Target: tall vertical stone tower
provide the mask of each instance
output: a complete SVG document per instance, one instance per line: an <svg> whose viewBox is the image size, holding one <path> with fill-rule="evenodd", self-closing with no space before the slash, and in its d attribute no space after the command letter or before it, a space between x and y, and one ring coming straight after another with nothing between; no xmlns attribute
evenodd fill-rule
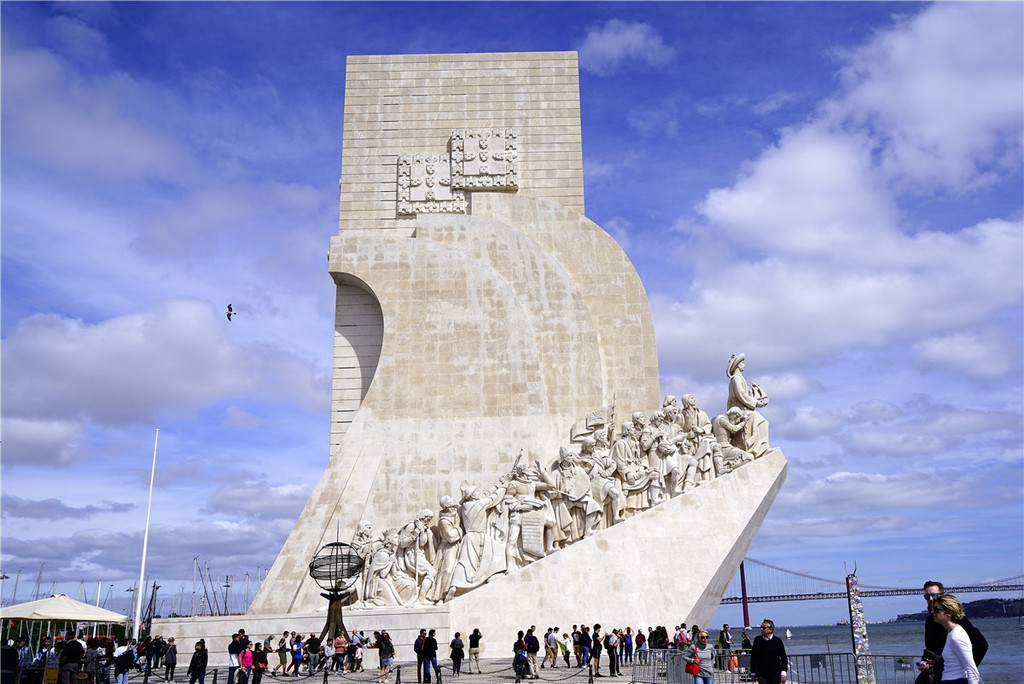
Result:
<svg viewBox="0 0 1024 684"><path fill-rule="evenodd" d="M460 482L487 485L507 473L521 449L530 460L550 461L569 438L569 427L594 410L614 404L619 415L658 406L658 372L653 321L642 282L616 241L585 216L577 59L575 53L414 55L349 57L347 66L339 233L330 244L329 269L337 288L330 463L267 578L252 611L275 613L310 610L324 603L305 568L320 545L340 535L347 541L361 519L374 520L375 526L403 524L447 494L458 498Z"/></svg>
<svg viewBox="0 0 1024 684"><path fill-rule="evenodd" d="M347 64L339 233L331 241L327 267L337 287L330 461L250 609L250 617L313 614L325 604L306 569L321 544L352 538L360 521L371 521L375 531L404 526L426 508L436 511L442 495L459 501L464 484L485 487L506 478L516 459L548 467L579 422L628 421L631 412L661 407L653 320L643 285L626 255L609 235L585 216L578 71L576 53L543 53L351 56ZM588 605L606 621L658 623L710 617L783 480L786 460L775 450L766 457L547 556L426 609L433 627L465 631L478 626L496 639L543 614L547 623L588 619L579 610ZM668 547L696 519L714 522L721 539L690 558ZM386 620L378 614L366 627L387 626L395 635L395 609ZM359 623L361 613L349 611L347 620ZM574 606L563 606L566 595L578 598Z"/></svg>

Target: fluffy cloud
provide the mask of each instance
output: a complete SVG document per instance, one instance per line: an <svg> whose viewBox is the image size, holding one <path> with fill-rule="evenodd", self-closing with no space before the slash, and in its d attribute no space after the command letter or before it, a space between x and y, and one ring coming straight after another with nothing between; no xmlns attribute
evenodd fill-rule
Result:
<svg viewBox="0 0 1024 684"><path fill-rule="evenodd" d="M213 562L212 572L219 577L229 573L239 579L267 560L267 548L279 548L295 520L253 520L236 523L208 519L204 521L177 526L153 525L150 530L147 572L158 578L183 578L191 575L190 562L193 557ZM6 534L4 538L5 554L13 554L28 567L45 561L48 579L78 583L82 578L102 576L103 581L122 581L136 579L142 544L142 530L130 531L91 528L76 531L69 535L27 538Z"/></svg>
<svg viewBox="0 0 1024 684"><path fill-rule="evenodd" d="M964 437L984 433L994 433L1002 430L1013 435L1020 435L1022 429L1019 412L1012 410L997 410L987 411L964 407L959 407L933 407L924 414L906 421L905 427L914 431L929 434Z"/></svg>
<svg viewBox="0 0 1024 684"><path fill-rule="evenodd" d="M821 511L828 510L834 516L860 514L868 507L878 510L929 507L949 500L948 488L940 486L936 477L916 472L908 472L891 475L857 472L837 472L819 480L811 481L799 488L787 490L780 501L785 510L810 514L812 519L821 517Z"/></svg>
<svg viewBox="0 0 1024 684"><path fill-rule="evenodd" d="M974 377L990 379L1010 369L1008 351L961 333L1002 309L1020 306L1024 245L1021 220L989 218L950 232L903 226L898 178L914 178L916 195L951 187L969 193L1011 148L1020 148L1021 92L1019 33L1001 24L1019 25L1020 7L1001 7L990 13L968 6L936 6L878 35L869 46L843 55L844 89L807 122L781 132L778 142L746 165L734 185L709 191L698 209L708 223L676 222L694 247L684 252L697 276L688 299L652 296L661 349L686 350L686 360L699 366L716 362L722 348L742 348L767 368L823 357L851 345L919 342L919 363L924 367L944 364L973 370ZM954 170L939 179L922 168L945 168L947 160ZM975 94L981 99L978 112L949 113L972 108ZM928 57L943 51L935 72ZM999 92L981 97L976 86ZM991 27L994 41L983 37ZM670 364L685 361L669 355Z"/></svg>
<svg viewBox="0 0 1024 684"><path fill-rule="evenodd" d="M772 401L788 401L801 398L820 391L824 389L820 382L811 377L792 372L758 375L757 383L768 391Z"/></svg>
<svg viewBox="0 0 1024 684"><path fill-rule="evenodd" d="M93 324L52 314L37 314L21 321L5 341L2 359L7 370L4 386L4 403L20 417L43 419L87 419L102 424L123 424L149 419L164 409L187 412L206 402L253 388L258 381L245 354L225 338L217 314L207 305L191 300L170 301L152 313L128 315Z"/></svg>
<svg viewBox="0 0 1024 684"><path fill-rule="evenodd" d="M294 520L298 517L312 490L312 485L271 485L264 481L248 479L241 479L221 485L209 497L206 508L206 512L226 512L234 514L240 513L249 518Z"/></svg>
<svg viewBox="0 0 1024 684"><path fill-rule="evenodd" d="M906 184L936 184L956 191L988 182L991 166L1020 165L1023 103L1021 96L1021 75L1024 65L1020 42L1022 7L1016 3L985 5L962 3L937 3L890 31L879 32L871 42L841 56L845 63L841 72L847 93L832 105L831 116L866 126L878 133L875 141L885 175Z"/></svg>
<svg viewBox="0 0 1024 684"><path fill-rule="evenodd" d="M52 498L41 500L31 500L11 495L4 494L2 498L2 517L40 519L53 521L71 518L79 519L92 517L101 513L120 513L130 511L135 508L133 504L129 504L105 501L100 505L89 505L81 507L68 506L56 498Z"/></svg>
<svg viewBox="0 0 1024 684"><path fill-rule="evenodd" d="M771 250L799 256L841 253L850 258L858 254L870 259L876 256L875 251L890 246L875 243L874 238L885 237L894 220L894 206L870 174L871 156L867 141L856 136L838 135L822 125L812 125L800 129L787 131L779 142L746 167L743 177L732 187L712 190L698 210L739 246L748 250Z"/></svg>
<svg viewBox="0 0 1024 684"><path fill-rule="evenodd" d="M659 347L667 348L670 362L698 361L699 366L720 363L721 348L741 349L769 368L820 357L851 345L912 340L921 335L979 322L1000 309L1020 303L1021 291L1006 285L1021 280L1023 246L1021 225L993 219L955 234L929 233L889 241L893 259L902 254L903 264L860 266L845 261L851 252L867 250L870 239L858 248L852 239L846 242L850 249L819 253L820 259L787 258L784 253L759 261L737 261L718 265L716 271L695 281L693 299L683 302L652 295L652 306L658 326ZM679 350L681 356L674 358L672 350Z"/></svg>
<svg viewBox="0 0 1024 684"><path fill-rule="evenodd" d="M903 410L891 403L881 400L867 400L856 403L851 413L851 420L856 423L865 422L871 422L888 421L896 419L904 415Z"/></svg>
<svg viewBox="0 0 1024 684"><path fill-rule="evenodd" d="M590 29L582 45L578 48L581 67L598 75L609 75L634 64L649 67L661 67L671 63L675 56L675 50L667 45L653 27L645 23L629 22L615 19Z"/></svg>
<svg viewBox="0 0 1024 684"><path fill-rule="evenodd" d="M951 447L951 442L938 436L920 433L916 431L907 432L884 430L863 430L844 434L840 440L849 451L876 456L900 456L911 457L942 452Z"/></svg>
<svg viewBox="0 0 1024 684"><path fill-rule="evenodd" d="M46 31L51 40L62 48L63 53L74 57L80 61L93 64L106 63L109 57L109 47L104 35L78 18L66 16L56 16L49 21L46 27Z"/></svg>
<svg viewBox="0 0 1024 684"><path fill-rule="evenodd" d="M1006 341L989 336L984 338L974 333L963 332L934 337L919 342L913 348L919 353L914 363L919 367L926 370L944 368L955 369L976 380L984 381L999 378L1013 368L1016 361L1014 350Z"/></svg>
<svg viewBox="0 0 1024 684"><path fill-rule="evenodd" d="M55 170L100 180L127 181L141 179L154 179L178 182L198 172L201 167L191 153L156 127L125 117L121 111L121 103L134 97L147 98L136 83L123 76L112 76L100 81L91 81L78 73L59 57L44 49L22 49L16 47L4 50L4 109L3 113L5 152ZM73 30L79 35L67 37L84 49L83 36L89 31L83 27L65 23L62 36Z"/></svg>
<svg viewBox="0 0 1024 684"><path fill-rule="evenodd" d="M85 422L102 426L124 426L152 420L162 415L184 416L208 405L246 394L326 415L329 405L330 374L316 371L311 364L274 345L256 342L243 347L227 338L223 314L196 300L170 300L148 313L131 314L96 323L39 313L19 322L3 346L5 416L4 429L8 431L5 457L12 463L48 463L68 465L77 455Z"/></svg>
<svg viewBox="0 0 1024 684"><path fill-rule="evenodd" d="M176 260L191 256L227 259L235 249L250 255L260 251L254 244L278 245L284 235L294 240L295 231L281 232L281 225L297 226L310 221L326 203L326 194L308 186L267 182L257 185L243 185L203 188L192 192L181 201L148 217L140 227L134 246L140 253L149 258Z"/></svg>
<svg viewBox="0 0 1024 684"><path fill-rule="evenodd" d="M846 424L846 420L840 411L823 409L816 407L800 407L796 411L794 416L779 425L773 432L777 435L784 438L800 441L814 439L820 436L834 433Z"/></svg>
<svg viewBox="0 0 1024 684"><path fill-rule="evenodd" d="M832 539L841 538L848 539L862 535L871 535L909 530L916 524L912 518L902 516L886 515L866 516L826 517L808 517L797 520L767 520L759 535L768 538L821 538Z"/></svg>
<svg viewBox="0 0 1024 684"><path fill-rule="evenodd" d="M678 133L679 121L679 114L674 102L669 101L657 107L647 107L640 109L635 109L630 112L627 119L629 126L643 136L664 136L673 137Z"/></svg>
<svg viewBox="0 0 1024 684"><path fill-rule="evenodd" d="M757 102L753 103L752 110L757 114L762 115L778 111L788 104L795 101L799 100L800 96L794 93L781 91L773 94Z"/></svg>
<svg viewBox="0 0 1024 684"><path fill-rule="evenodd" d="M10 415L12 408L8 405L7 412L0 421L7 445L4 456L5 461L9 465L20 463L70 465L79 458L83 432L81 424L73 420L20 418Z"/></svg>

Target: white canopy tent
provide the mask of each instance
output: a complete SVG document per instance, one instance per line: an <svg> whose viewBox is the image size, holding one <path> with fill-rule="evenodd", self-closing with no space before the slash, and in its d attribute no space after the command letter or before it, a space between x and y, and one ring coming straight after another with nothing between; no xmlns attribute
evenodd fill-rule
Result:
<svg viewBox="0 0 1024 684"><path fill-rule="evenodd" d="M45 621L120 623L126 622L127 617L121 614L71 599L67 595L59 594L48 598L0 608L0 618Z"/></svg>

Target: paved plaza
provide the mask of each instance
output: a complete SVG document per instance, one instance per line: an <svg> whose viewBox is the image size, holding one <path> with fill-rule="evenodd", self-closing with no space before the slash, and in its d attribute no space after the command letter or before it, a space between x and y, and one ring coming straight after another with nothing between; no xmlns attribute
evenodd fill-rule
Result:
<svg viewBox="0 0 1024 684"><path fill-rule="evenodd" d="M588 667L578 668L574 664L566 668L561 660L557 668L549 667L538 669L539 679L530 681L557 683L586 684L595 681L641 682L648 684L653 670L649 668L638 667L636 674L631 663L621 664L621 677L610 677L607 673L607 660L601 660L602 672L591 679ZM431 684L450 684L455 681L465 684L505 684L515 682L511 655L507 658L480 658L481 670L480 674L468 672L468 661L463 661L462 675L455 677L452 673L452 665L450 660L439 661L441 679L432 678ZM294 682L298 684L340 684L347 681L356 684L377 684L379 672L374 666L361 672L330 673L319 672L311 676L304 673L299 676L277 676L265 675L261 684L270 684L274 682ZM387 684L417 684L415 659L396 660ZM749 680L739 673L715 671L715 684L734 684ZM205 684L224 684L227 666L207 669ZM144 679L142 675L133 675L130 679L133 684L140 684ZM367 663L377 664L376 652L370 651ZM175 678L176 683L188 682L188 677L178 674ZM152 683L163 682L161 678L150 676ZM662 670L660 682L666 681ZM687 674L684 679L689 682L691 677Z"/></svg>
<svg viewBox="0 0 1024 684"><path fill-rule="evenodd" d="M463 673L457 677L452 676L451 660L439 661L442 676L439 684L450 684L453 680L469 684L496 684L516 681L512 667L512 656L507 658L480 658L481 674L468 673L468 661L463 661ZM361 672L327 673L319 672L311 676L303 673L298 676L277 676L265 675L261 684L271 684L275 682L303 684L340 684L344 682L375 684L378 680L379 670L374 666ZM560 667L539 669L539 682L571 682L575 684L585 684L590 681L589 668L565 667L563 663ZM416 684L416 663L414 659L403 661L397 659L388 680L389 684ZM224 684L228 669L224 666L207 669L205 684ZM606 679L610 681L630 681L632 667L627 664L622 666L622 677L607 677L607 663L602 660L603 676L597 676L598 680ZM130 677L131 684L141 684L145 679L142 674L135 674ZM179 672L173 680L177 683L188 683L188 677ZM162 684L163 679L153 674L148 679L153 684ZM367 663L376 665L376 652L370 651ZM438 684L438 680L432 677L431 684Z"/></svg>

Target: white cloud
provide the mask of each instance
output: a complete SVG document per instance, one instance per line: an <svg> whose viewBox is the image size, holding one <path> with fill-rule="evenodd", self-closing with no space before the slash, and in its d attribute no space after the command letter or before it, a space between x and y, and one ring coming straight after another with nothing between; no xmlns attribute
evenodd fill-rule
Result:
<svg viewBox="0 0 1024 684"><path fill-rule="evenodd" d="M206 512L222 512L236 515L240 513L249 518L293 520L297 519L313 488L312 484L289 484L273 486L264 481L245 479L240 479L222 485L212 492L207 500Z"/></svg>
<svg viewBox="0 0 1024 684"><path fill-rule="evenodd" d="M871 42L845 54L841 74L848 92L832 106L834 118L866 125L874 129L886 176L906 183L905 187L937 184L957 191L987 182L990 165L1020 165L1021 156L1021 120L1024 113L1021 79L1024 63L1021 41L1022 6L1018 3L936 3L892 30L879 32Z"/></svg>
<svg viewBox="0 0 1024 684"><path fill-rule="evenodd" d="M149 419L162 410L188 412L209 401L253 389L257 381L247 355L225 338L218 314L207 305L191 300L170 301L151 313L126 315L94 324L53 314L37 314L21 321L5 341L3 350L5 406L18 412L22 418L92 420L102 424L121 424Z"/></svg>
<svg viewBox="0 0 1024 684"><path fill-rule="evenodd" d="M584 177L589 181L607 176L616 167L612 164L599 161L593 157L584 158Z"/></svg>
<svg viewBox="0 0 1024 684"><path fill-rule="evenodd" d="M52 521L73 518L78 519L92 517L100 513L115 513L129 511L135 508L133 504L104 501L99 505L93 504L77 507L67 505L55 498L50 498L42 500L32 500L10 495L4 494L2 501L2 515L6 517L43 519Z"/></svg>
<svg viewBox="0 0 1024 684"><path fill-rule="evenodd" d="M224 425L235 427L252 428L263 425L267 422L251 413L235 407L230 407L225 411Z"/></svg>
<svg viewBox="0 0 1024 684"><path fill-rule="evenodd" d="M883 400L867 400L859 402L855 405L851 414L851 420L855 422L869 422L890 421L898 418L904 415L903 410L891 403Z"/></svg>
<svg viewBox="0 0 1024 684"><path fill-rule="evenodd" d="M211 562L214 575L234 574L239 581L246 572L267 561L268 555L266 548L279 548L295 520L252 519L240 522L208 519L179 525L152 525L150 531L147 571L155 578L183 578L190 572L189 560L197 556ZM67 536L23 537L6 534L4 538L5 554L13 554L28 567L45 561L48 579L78 583L83 577L102 577L104 581L120 581L129 580L138 578L137 571L142 543L141 526L135 531L92 528L75 531Z"/></svg>
<svg viewBox="0 0 1024 684"><path fill-rule="evenodd" d="M45 49L4 49L3 115L5 152L61 172L76 174L94 181L152 179L181 182L199 171L200 165L190 152L157 128L125 117L121 112L124 100L149 97L138 85L122 74L91 81L77 73L61 59Z"/></svg>
<svg viewBox="0 0 1024 684"><path fill-rule="evenodd" d="M66 466L74 464L80 455L80 447L83 437L82 425L73 420L20 418L10 415L11 408L10 403L2 419L3 438L7 445L3 458L8 465L20 463L41 465L48 464ZM13 374L9 369L5 374L8 378ZM7 390L5 386L4 401L7 402Z"/></svg>
<svg viewBox="0 0 1024 684"><path fill-rule="evenodd" d="M914 471L890 475L875 473L851 472L837 472L818 480L809 482L799 489L788 489L783 495L786 512L806 512L814 518L821 518L821 511L827 510L831 516L841 516L849 514L862 514L866 510L902 509L934 506L950 499L947 487L941 486L939 478L920 472Z"/></svg>
<svg viewBox="0 0 1024 684"><path fill-rule="evenodd" d="M1024 229L1019 219L990 218L951 232L904 227L895 176L915 177L919 194L953 178L934 178L918 170L904 132L923 128L919 148L933 151L932 166L949 159L964 191L987 172L974 162L1004 154L1007 146L1019 145L1021 104L1020 32L995 25L1020 15L1020 7L1001 7L988 14L976 7L935 5L909 21L879 33L870 46L845 54L845 89L809 120L782 132L777 142L745 166L733 186L710 190L697 210L707 218L707 227L684 220L674 226L685 233L691 247L681 253L697 275L686 299L651 292L662 356L669 364L719 364L722 349L743 349L766 370L826 356L849 346L915 342L927 336L964 342L969 329L1001 309L1020 307L1024 274ZM1005 350L937 342L921 342L919 364L961 364L988 380L1010 371ZM959 115L935 114L935 122L924 118L948 100L947 86L968 109L975 89L971 79L1001 91L980 103L981 112ZM929 58L947 44L937 71L932 74ZM986 26L997 33L991 46L983 36ZM987 351L989 363L978 363Z"/></svg>
<svg viewBox="0 0 1024 684"><path fill-rule="evenodd" d="M798 441L815 439L820 436L835 433L846 424L846 420L840 411L805 406L797 409L794 416L780 425L773 431L779 436L784 438Z"/></svg>
<svg viewBox="0 0 1024 684"><path fill-rule="evenodd" d="M996 411L985 411L967 407L931 407L922 416L906 421L904 427L921 433L959 437L964 437L978 434L1005 431L1018 436L1022 427L1020 413L1014 410Z"/></svg>
<svg viewBox="0 0 1024 684"><path fill-rule="evenodd" d="M609 75L623 69L632 67L634 63L642 67L660 67L671 63L675 56L675 50L664 43L663 39L653 27L645 23L629 22L613 19L600 26L592 27L578 50L581 68L599 75Z"/></svg>
<svg viewBox="0 0 1024 684"><path fill-rule="evenodd" d="M824 390L820 382L808 376L791 372L758 375L756 382L766 391L773 402L783 401L784 402L802 398L806 396Z"/></svg>
<svg viewBox="0 0 1024 684"><path fill-rule="evenodd" d="M819 124L786 131L778 144L764 152L755 162L748 164L741 179L732 187L712 190L698 209L716 226L717 231L726 230L729 238L741 249L778 251L796 256L842 254L845 259L857 257L872 261L893 245L879 244L879 239L890 241L895 214L892 202L870 174L871 156L867 141L858 137L836 133Z"/></svg>
<svg viewBox="0 0 1024 684"><path fill-rule="evenodd" d="M942 452L949 448L950 442L938 436L913 432L907 432L879 430L862 430L844 434L840 440L848 449L868 455L875 456L918 456Z"/></svg>
<svg viewBox="0 0 1024 684"><path fill-rule="evenodd" d="M913 518L891 515L880 515L874 516L863 516L833 517L811 517L798 519L768 520L758 534L763 537L792 539L799 538L850 538L860 536L907 530L912 529L915 525Z"/></svg>
<svg viewBox="0 0 1024 684"><path fill-rule="evenodd" d="M1004 340L991 337L982 337L973 333L961 332L927 339L913 345L918 354L914 364L925 370L938 369L953 369L963 373L973 379L982 381L995 379L1002 376L1015 366L1015 352Z"/></svg>
<svg viewBox="0 0 1024 684"><path fill-rule="evenodd" d="M311 364L278 347L257 342L242 347L228 339L221 312L195 300L169 300L151 312L121 316L95 324L51 314L37 314L19 322L3 346L5 427L11 427L5 456L17 463L47 456L51 462L65 463L76 453L75 445L80 436L79 422L90 422L106 426L133 424L167 414L182 416L217 401L243 395L293 403L305 410L326 414L329 406L330 379L326 372L316 372ZM50 425L59 428L49 440L44 432Z"/></svg>
<svg viewBox="0 0 1024 684"><path fill-rule="evenodd" d="M643 136L652 137L673 137L678 133L679 121L679 115L675 103L670 101L658 107L650 106L643 108L630 110L627 120L630 127Z"/></svg>
<svg viewBox="0 0 1024 684"><path fill-rule="evenodd" d="M681 302L654 292L650 296L663 358L672 363L721 364L721 349L742 349L766 369L815 359L854 344L879 345L975 324L1002 308L1020 305L1021 289L1006 285L1022 280L1022 226L1004 221L988 221L955 234L925 233L890 241L891 254L874 265L848 263L852 251L868 251L871 241L854 248L852 238L845 249L820 253L816 260L785 256L785 251L765 260L724 262L695 280L691 300ZM884 263L898 258L902 264Z"/></svg>
<svg viewBox="0 0 1024 684"><path fill-rule="evenodd" d="M316 214L326 199L325 193L309 186L271 182L257 184L201 188L190 193L179 202L149 216L141 226L134 246L145 257L176 260L188 256L198 256L210 259L228 258L233 249L247 254L258 252L253 246L254 241L275 244L294 235L294 231L282 230L282 225L294 226Z"/></svg>
<svg viewBox="0 0 1024 684"><path fill-rule="evenodd" d="M57 43L62 53L70 56L92 67L106 63L109 58L109 46L104 35L77 18L65 16L56 16L51 19L46 26L47 32L53 42Z"/></svg>
<svg viewBox="0 0 1024 684"><path fill-rule="evenodd" d="M757 114L762 115L778 111L788 104L801 99L797 94L783 91L779 91L753 104L751 108Z"/></svg>

